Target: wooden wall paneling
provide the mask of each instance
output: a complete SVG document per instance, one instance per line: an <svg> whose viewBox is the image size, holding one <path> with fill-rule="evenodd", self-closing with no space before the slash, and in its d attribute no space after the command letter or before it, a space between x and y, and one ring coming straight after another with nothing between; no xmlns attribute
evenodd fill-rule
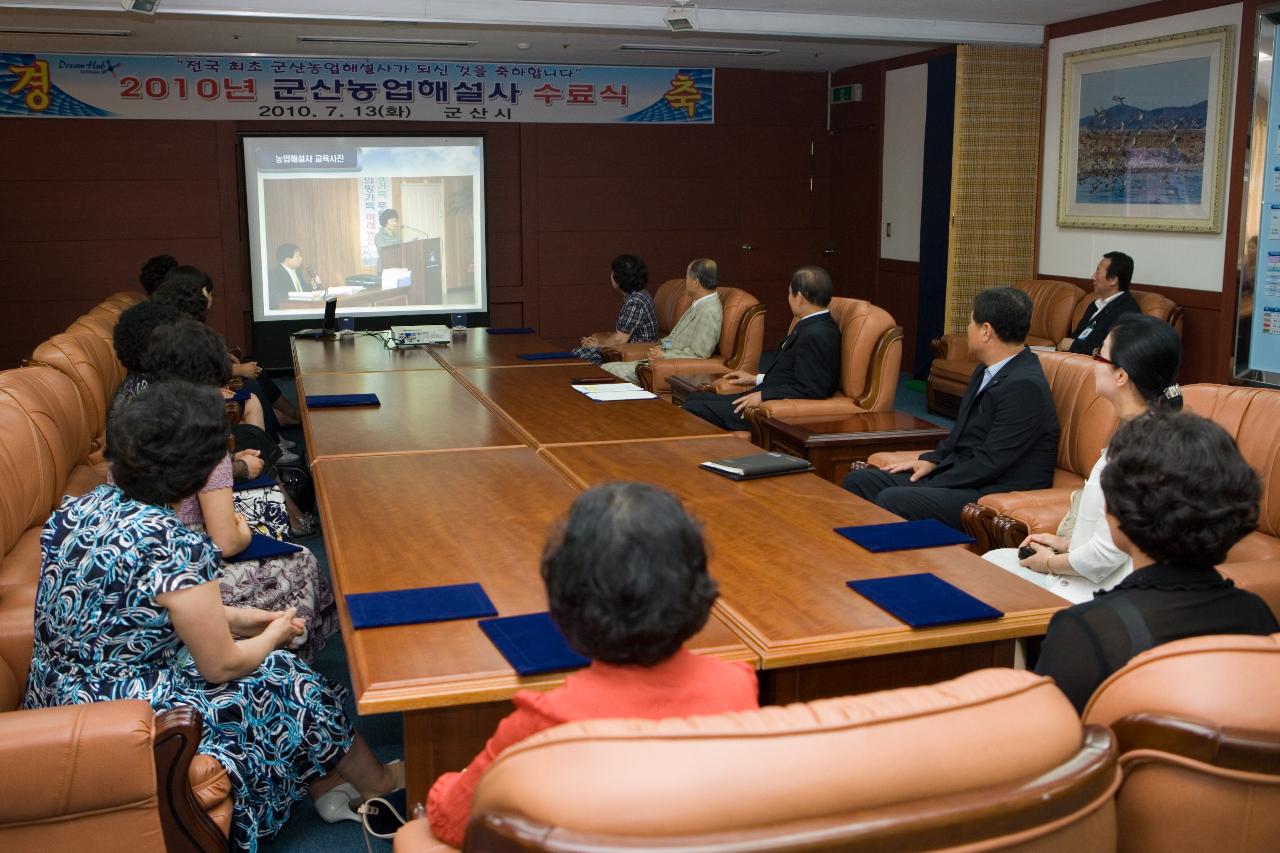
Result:
<svg viewBox="0 0 1280 853"><path fill-rule="evenodd" d="M538 140L540 176L548 178L688 177L731 176L735 174L736 156L726 156L740 140L740 129L717 124L709 126L656 126L597 124L552 124L532 125Z"/></svg>
<svg viewBox="0 0 1280 853"><path fill-rule="evenodd" d="M221 256L221 274L217 286L214 310L221 309L221 330L230 345L252 356L252 299L247 240L247 216L243 199L243 166L239 152L239 140L233 122L218 122L215 128L219 185L219 208ZM186 255L174 253L180 260Z"/></svg>
<svg viewBox="0 0 1280 853"><path fill-rule="evenodd" d="M837 295L875 301L876 296L879 252L881 128L879 124L863 124L836 131L831 148L831 201L832 243L831 269Z"/></svg>
<svg viewBox="0 0 1280 853"><path fill-rule="evenodd" d="M218 237L218 179L150 179L116 174L106 178L68 181L0 181L0 196L9 202L0 207L0 232L8 243L48 240L52 230L67 235L67 240L93 240L110 241L144 234L163 239L190 237Z"/></svg>
<svg viewBox="0 0 1280 853"><path fill-rule="evenodd" d="M919 264L915 262L881 258L878 263L877 288L873 302L891 314L904 331L902 351L902 370L910 372L915 369L915 342L918 306Z"/></svg>
<svg viewBox="0 0 1280 853"><path fill-rule="evenodd" d="M782 73L743 69L716 69L716 104L715 121L718 126L751 126L808 125L825 126L827 91L827 78L825 73Z"/></svg>

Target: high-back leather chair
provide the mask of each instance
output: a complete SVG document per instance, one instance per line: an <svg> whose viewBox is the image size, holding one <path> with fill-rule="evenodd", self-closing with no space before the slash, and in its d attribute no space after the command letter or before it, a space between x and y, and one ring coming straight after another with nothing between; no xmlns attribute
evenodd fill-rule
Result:
<svg viewBox="0 0 1280 853"><path fill-rule="evenodd" d="M662 720L595 720L568 724L540 733L504 751L480 779L464 850L588 850L659 849L719 851L925 849L969 845L985 850L1111 850L1114 842L1112 793L1118 784L1109 733L1101 727L1084 731L1070 704L1049 679L1014 670L982 670L939 684L722 715ZM396 851L424 850L433 842L423 820L409 823L396 838Z"/></svg>
<svg viewBox="0 0 1280 853"><path fill-rule="evenodd" d="M140 291L120 291L112 294L103 300L102 304L116 304L121 305L121 311L148 299L146 294Z"/></svg>
<svg viewBox="0 0 1280 853"><path fill-rule="evenodd" d="M1057 407L1062 434L1054 489L987 495L966 507L962 515L967 531L978 540L975 550L1017 546L1028 533L1053 532L1068 510L1071 491L1079 486L1064 476L1064 450L1075 447L1071 454L1080 461L1073 472L1085 475L1116 426L1112 407L1092 392L1092 384L1083 377L1092 364L1083 356L1054 353L1040 353ZM1280 559L1280 457L1274 425L1280 421L1280 392L1268 389L1206 384L1183 386L1184 409L1215 421L1229 433L1250 465L1258 472L1264 487L1258 528L1232 548L1225 564ZM1065 409L1058 388L1066 364L1080 364L1078 403ZM898 460L899 456L874 454L868 461L881 466ZM1059 361L1059 366L1051 375L1051 364Z"/></svg>
<svg viewBox="0 0 1280 853"><path fill-rule="evenodd" d="M72 379L76 386L93 429L95 452L100 452L105 440L105 427L108 410L116 389L124 375L124 370L116 358L110 341L94 335L61 334L54 336L37 347L28 363L53 367Z"/></svg>
<svg viewBox="0 0 1280 853"><path fill-rule="evenodd" d="M1070 332L1073 315L1086 293L1074 284L1055 280L1030 280L1017 283L1013 286L1027 293L1032 301L1032 316L1026 343L1030 346L1055 346ZM951 333L932 341L934 356L926 386L928 410L956 418L960 402L978 362L969 357L967 335L963 333Z"/></svg>
<svg viewBox="0 0 1280 853"><path fill-rule="evenodd" d="M0 850L92 849L97 850L225 850L232 808L229 778L214 758L196 754L202 721L189 709L176 709L157 716L146 702L102 702L64 708L18 711L30 664L34 634L33 615L41 562L40 535L48 515L80 478L91 488L93 473L86 464L91 430L74 382L51 367L27 367L0 373L0 768Z"/></svg>
<svg viewBox="0 0 1280 853"><path fill-rule="evenodd" d="M105 482L105 469L88 465L88 459L93 450L95 424L91 424L74 381L54 368L46 366L30 366L22 368L0 372L0 400L12 401L27 414L50 450L55 486L51 511L59 505L64 495L78 496Z"/></svg>
<svg viewBox="0 0 1280 853"><path fill-rule="evenodd" d="M715 352L705 359L676 359L641 365L637 371L640 384L652 392L669 394L669 377L679 374L721 374L737 369L752 371L758 369L763 339L765 306L744 289L721 285L716 291L723 307L721 334ZM655 296L660 338L668 335L693 302L684 290L684 279L672 279L660 286ZM644 360L654 343L629 343L601 350L605 362Z"/></svg>
<svg viewBox="0 0 1280 853"><path fill-rule="evenodd" d="M1147 291L1129 290L1143 314L1153 316L1170 324L1181 338L1184 310L1173 301L1158 293ZM1079 325L1088 306L1094 300L1085 297L1078 303L1072 316L1069 328L1073 330Z"/></svg>
<svg viewBox="0 0 1280 853"><path fill-rule="evenodd" d="M1214 420L1230 434L1244 458L1258 473L1262 482L1261 512L1257 529L1238 543L1228 554L1227 563L1280 558L1280 434L1275 426L1280 422L1280 390L1207 384L1183 386L1184 409Z"/></svg>
<svg viewBox="0 0 1280 853"><path fill-rule="evenodd" d="M889 313L865 300L840 297L833 297L829 306L832 318L841 331L841 369L840 386L833 396L824 400L808 399L780 399L764 401L745 410L744 416L752 426L753 435L760 444L761 425L768 417L840 417L866 411L891 411L896 394L902 355L902 330ZM741 393L741 387L716 388L720 392Z"/></svg>
<svg viewBox="0 0 1280 853"><path fill-rule="evenodd" d="M66 330L66 334L86 334L101 337L109 343L113 343L114 328L118 315L110 313L109 309L103 309L99 308L82 315L70 324Z"/></svg>
<svg viewBox="0 0 1280 853"><path fill-rule="evenodd" d="M978 542L974 549L983 552L995 548L1016 546L1031 532L1050 532L1055 530L1069 509L1072 492L1081 487L1118 424L1114 407L1096 392L1092 358L1083 355L1053 352L1036 352L1049 385L1059 423L1060 431L1053 489L987 494L965 508L961 516L966 529Z"/></svg>
<svg viewBox="0 0 1280 853"><path fill-rule="evenodd" d="M1124 779L1117 796L1117 824L1121 851L1213 850L1222 853L1274 852L1280 839L1280 635L1264 636L1203 636L1167 643L1139 655L1103 682L1083 712L1085 722L1113 727L1119 742Z"/></svg>

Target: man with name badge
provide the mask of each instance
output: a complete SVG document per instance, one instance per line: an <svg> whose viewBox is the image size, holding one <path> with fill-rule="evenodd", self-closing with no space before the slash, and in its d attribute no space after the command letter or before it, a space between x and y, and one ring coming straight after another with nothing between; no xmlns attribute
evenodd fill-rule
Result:
<svg viewBox="0 0 1280 853"><path fill-rule="evenodd" d="M1130 313L1140 313L1141 309L1129 291L1134 265L1132 258L1125 253L1112 251L1105 254L1100 261L1092 277L1093 301L1087 308L1080 322L1071 335L1058 343L1057 350L1083 354L1089 354L1101 345L1115 322L1120 316Z"/></svg>

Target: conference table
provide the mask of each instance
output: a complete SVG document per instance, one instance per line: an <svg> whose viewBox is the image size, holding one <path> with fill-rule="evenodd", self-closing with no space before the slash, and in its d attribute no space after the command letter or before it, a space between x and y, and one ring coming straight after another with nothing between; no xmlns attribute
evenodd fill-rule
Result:
<svg viewBox="0 0 1280 853"><path fill-rule="evenodd" d="M958 545L874 555L834 533L835 527L897 520L893 516L811 473L737 482L700 470L698 462L760 451L661 400L594 402L570 387L575 380L609 382L613 377L591 363L555 359L525 362L518 355L562 349L534 335L490 335L472 328L446 346L399 351L359 343L294 339L294 361L305 430L358 713L402 713L409 797L419 801L439 773L459 769L479 750L519 689L547 689L562 682L564 673L519 678L472 619L353 630L343 595L479 581L502 617L547 609L538 561L548 534L583 488L622 479L652 482L674 491L705 528L711 571L722 591L706 627L687 644L693 652L748 662L759 671L764 703L780 703L936 681L982 667L1012 664L1015 638L1039 635L1064 601L987 563ZM845 586L848 580L930 571L1004 612L1000 619L914 631ZM371 392L380 398L377 408L326 409L307 407L304 395Z"/></svg>

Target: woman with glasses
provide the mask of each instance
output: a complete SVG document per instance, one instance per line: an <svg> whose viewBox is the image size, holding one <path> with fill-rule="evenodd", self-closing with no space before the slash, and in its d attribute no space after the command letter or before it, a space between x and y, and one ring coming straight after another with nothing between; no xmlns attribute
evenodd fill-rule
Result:
<svg viewBox="0 0 1280 853"><path fill-rule="evenodd" d="M1032 549L1032 554L1020 559L1016 548L996 549L984 555L986 559L1073 602L1087 601L1099 590L1112 588L1133 570L1132 559L1115 545L1105 518L1106 509L1101 486L1101 475L1108 462L1105 447L1063 523L1058 534L1035 533L1023 540L1020 547ZM1119 318L1099 348L1093 350L1095 387L1099 395L1109 400L1122 424L1150 410L1180 410L1183 400L1177 381L1180 358L1180 339L1169 324L1149 315L1131 314Z"/></svg>

